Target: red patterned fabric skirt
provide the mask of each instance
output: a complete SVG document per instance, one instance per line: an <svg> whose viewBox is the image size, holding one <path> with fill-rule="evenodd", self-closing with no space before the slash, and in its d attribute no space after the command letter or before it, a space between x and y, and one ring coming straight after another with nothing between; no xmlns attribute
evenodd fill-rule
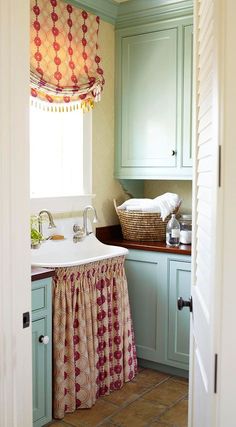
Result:
<svg viewBox="0 0 236 427"><path fill-rule="evenodd" d="M80 408L91 408L98 398L122 387L124 383L133 379L137 371L137 361L128 295L127 283L124 268L124 256L73 267L56 269L56 274L53 281L53 410L55 418L63 418L65 414Z"/></svg>

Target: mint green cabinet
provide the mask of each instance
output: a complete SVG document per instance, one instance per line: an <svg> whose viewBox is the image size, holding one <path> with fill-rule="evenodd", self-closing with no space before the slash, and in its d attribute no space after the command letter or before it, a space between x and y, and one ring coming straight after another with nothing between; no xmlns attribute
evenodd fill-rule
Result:
<svg viewBox="0 0 236 427"><path fill-rule="evenodd" d="M190 313L188 309L180 311L177 310L176 305L177 299L181 296L184 300L188 300L190 296L191 264L183 260L169 259L168 262L167 278L168 294L168 322L167 361L170 363L174 363L176 367L183 368L183 369L188 365L189 357L189 335Z"/></svg>
<svg viewBox="0 0 236 427"><path fill-rule="evenodd" d="M52 417L52 343L51 336L52 338L51 301L51 278L32 282L32 358L33 380L33 423L34 427L40 427L51 421ZM49 342L47 344L47 337L49 338Z"/></svg>
<svg viewBox="0 0 236 427"><path fill-rule="evenodd" d="M122 166L136 168L157 167L155 166L172 168L176 166L176 157L170 154L177 149L177 128L176 124L177 90L176 68L177 56L177 27L148 33L124 38L122 45L122 75L126 77L123 80L121 104L122 112L122 138L125 142L122 146Z"/></svg>
<svg viewBox="0 0 236 427"><path fill-rule="evenodd" d="M125 266L128 284L130 302L138 357L143 360L152 362L184 370L188 370L189 349L189 313L187 309L180 312L177 309L177 299L180 295L187 300L190 295L191 269L191 256L177 255L167 253L153 252L134 250L129 250L126 260Z"/></svg>
<svg viewBox="0 0 236 427"><path fill-rule="evenodd" d="M137 351L140 358L158 362L159 360L164 358L164 346L163 335L160 326L162 319L165 314L163 304L164 294L161 280L162 274L162 265L160 261L159 253L154 252L136 251L130 250L126 260L125 268L128 282L129 295L134 326Z"/></svg>
<svg viewBox="0 0 236 427"><path fill-rule="evenodd" d="M117 31L116 40L117 55L116 72L116 149L115 176L120 179L192 179L192 151L191 147L192 117L192 17L185 17L152 24L147 24Z"/></svg>

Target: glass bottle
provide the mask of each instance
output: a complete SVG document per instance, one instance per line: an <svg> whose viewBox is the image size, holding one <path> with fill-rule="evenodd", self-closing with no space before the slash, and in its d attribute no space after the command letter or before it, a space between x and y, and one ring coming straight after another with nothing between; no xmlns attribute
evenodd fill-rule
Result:
<svg viewBox="0 0 236 427"><path fill-rule="evenodd" d="M172 213L171 218L167 224L166 231L166 244L169 246L175 247L179 246L180 240L180 225L176 218L175 219L175 214L173 214Z"/></svg>
<svg viewBox="0 0 236 427"><path fill-rule="evenodd" d="M185 244L191 244L192 232L192 216L183 214L180 218L179 220L180 224L180 243Z"/></svg>

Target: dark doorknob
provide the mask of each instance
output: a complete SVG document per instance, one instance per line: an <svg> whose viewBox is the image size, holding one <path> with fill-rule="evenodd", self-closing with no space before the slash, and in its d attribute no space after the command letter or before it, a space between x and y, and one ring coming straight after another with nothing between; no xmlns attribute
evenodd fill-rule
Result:
<svg viewBox="0 0 236 427"><path fill-rule="evenodd" d="M189 300L185 300L181 297L179 297L177 301L177 304L178 310L182 311L181 310L185 307L189 307L190 312L192 312L192 298L191 296Z"/></svg>

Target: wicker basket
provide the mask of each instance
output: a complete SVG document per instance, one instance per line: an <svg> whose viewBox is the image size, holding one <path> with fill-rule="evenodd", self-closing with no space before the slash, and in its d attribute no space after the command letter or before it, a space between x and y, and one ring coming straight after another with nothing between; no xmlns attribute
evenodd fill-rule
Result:
<svg viewBox="0 0 236 427"><path fill-rule="evenodd" d="M136 211L128 211L122 210L117 208L116 200L113 200L115 209L119 219L122 231L123 238L127 240L142 241L165 241L166 237L166 226L171 216L171 214L163 221L161 218L160 213L148 213ZM179 209L180 205L172 212L173 213L177 213Z"/></svg>

